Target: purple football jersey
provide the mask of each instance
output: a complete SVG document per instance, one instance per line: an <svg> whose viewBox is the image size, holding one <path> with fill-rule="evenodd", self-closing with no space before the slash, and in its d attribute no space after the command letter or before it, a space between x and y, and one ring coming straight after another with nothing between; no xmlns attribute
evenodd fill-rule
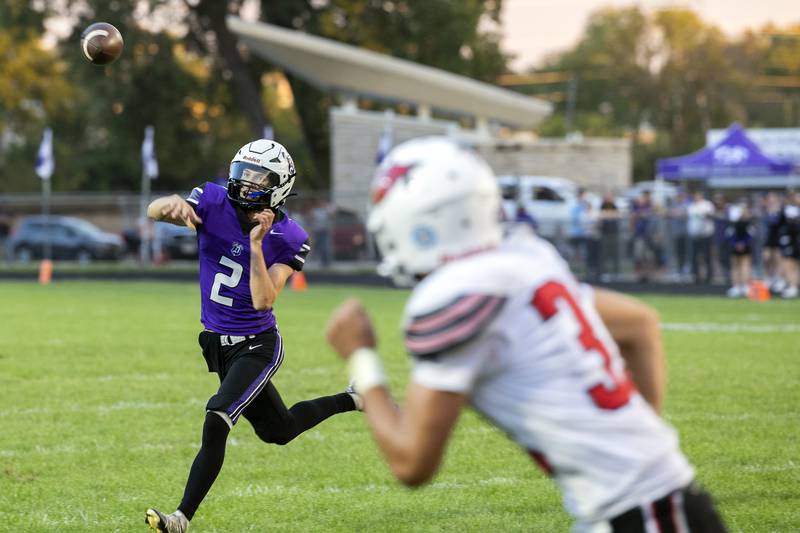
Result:
<svg viewBox="0 0 800 533"><path fill-rule="evenodd" d="M199 267L201 293L201 321L205 328L221 334L234 335L249 335L261 332L275 325L276 320L271 310L257 311L253 306L249 285L250 263L250 245L249 232L245 232L240 225L235 208L228 199L226 188L209 182L201 187L195 188L186 200L192 205L203 222L198 228ZM286 264L297 271L301 270L310 249L307 234L303 228L282 212L280 220L274 223L263 241L262 248L267 268L276 263Z"/></svg>

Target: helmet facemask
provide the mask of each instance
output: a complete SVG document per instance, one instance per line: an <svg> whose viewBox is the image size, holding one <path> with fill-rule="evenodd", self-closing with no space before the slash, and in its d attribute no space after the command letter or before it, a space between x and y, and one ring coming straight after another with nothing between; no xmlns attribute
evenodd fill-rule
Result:
<svg viewBox="0 0 800 533"><path fill-rule="evenodd" d="M231 163L228 185L228 198L246 210L261 210L272 207L271 202L272 193L280 183L280 176L276 173L253 164L239 162Z"/></svg>

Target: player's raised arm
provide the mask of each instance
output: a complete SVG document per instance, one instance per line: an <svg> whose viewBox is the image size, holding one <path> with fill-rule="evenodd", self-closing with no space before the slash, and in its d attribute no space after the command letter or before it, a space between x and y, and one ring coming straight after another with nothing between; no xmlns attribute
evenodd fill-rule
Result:
<svg viewBox="0 0 800 533"><path fill-rule="evenodd" d="M660 332L658 315L653 308L633 298L612 291L595 288L595 305L603 321L617 344L635 383L639 391L656 412L660 413L662 407L666 375L663 345Z"/></svg>
<svg viewBox="0 0 800 533"><path fill-rule="evenodd" d="M147 211L147 216L154 221L162 221L181 226L184 225L196 230L196 225L201 224L202 220L195 212L191 205L178 194L167 196L158 198L149 204Z"/></svg>
<svg viewBox="0 0 800 533"><path fill-rule="evenodd" d="M329 322L327 330L327 340L341 357L349 361L350 371L355 389L364 399L366 417L372 433L394 475L403 483L409 486L419 486L431 479L440 465L449 436L466 402L466 398L463 394L431 389L416 383L411 383L408 388L405 404L402 409L397 407L386 384L380 360L374 349L377 343L371 321L358 300L348 300L336 311Z"/></svg>

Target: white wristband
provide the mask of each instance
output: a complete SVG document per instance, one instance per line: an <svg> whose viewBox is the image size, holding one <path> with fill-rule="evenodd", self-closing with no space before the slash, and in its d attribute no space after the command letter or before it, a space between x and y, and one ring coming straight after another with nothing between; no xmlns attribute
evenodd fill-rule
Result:
<svg viewBox="0 0 800 533"><path fill-rule="evenodd" d="M386 381L381 360L374 350L366 347L362 347L353 352L349 358L348 366L353 386L358 394L363 394L373 387L384 385Z"/></svg>

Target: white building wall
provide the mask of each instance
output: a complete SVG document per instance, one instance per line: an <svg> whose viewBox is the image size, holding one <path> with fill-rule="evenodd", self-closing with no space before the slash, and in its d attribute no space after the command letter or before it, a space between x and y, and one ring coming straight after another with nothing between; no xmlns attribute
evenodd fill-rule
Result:
<svg viewBox="0 0 800 533"><path fill-rule="evenodd" d="M510 174L515 175L541 175L563 177L569 179L590 190L600 193L608 191L614 192L630 186L632 179L632 156L631 145L629 139L603 138L586 138L579 141L567 141L560 139L541 139L533 141L515 142L497 141L479 146L478 150L498 175Z"/></svg>
<svg viewBox="0 0 800 533"><path fill-rule="evenodd" d="M393 140L395 145L413 138L429 135L459 135L473 144L493 168L496 174L539 175L559 176L571 179L588 189L599 192L619 190L631 184L632 161L630 141L626 139L609 139L591 138L569 141L554 139L515 141L496 139L471 131L460 131L457 124L450 121L402 116L387 117L384 113L351 109L335 108L330 111L331 141L332 199L336 204L356 212L362 216L366 214L380 136L388 119L393 123Z"/></svg>
<svg viewBox="0 0 800 533"><path fill-rule="evenodd" d="M337 108L333 108L330 115L331 133L331 179L332 200L335 204L354 211L364 216L368 207L370 189L375 169L380 137L388 120L392 121L394 145L417 137L431 135L446 135L453 126L452 122L432 119L420 120L415 117L396 116L389 118L383 113Z"/></svg>

